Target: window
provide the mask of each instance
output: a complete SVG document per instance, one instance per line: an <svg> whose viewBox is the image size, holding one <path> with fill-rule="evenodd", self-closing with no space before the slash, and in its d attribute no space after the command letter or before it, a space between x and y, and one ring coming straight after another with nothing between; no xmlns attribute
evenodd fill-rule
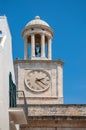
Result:
<svg viewBox="0 0 86 130"><path fill-rule="evenodd" d="M0 29L0 35L2 35L2 31Z"/></svg>

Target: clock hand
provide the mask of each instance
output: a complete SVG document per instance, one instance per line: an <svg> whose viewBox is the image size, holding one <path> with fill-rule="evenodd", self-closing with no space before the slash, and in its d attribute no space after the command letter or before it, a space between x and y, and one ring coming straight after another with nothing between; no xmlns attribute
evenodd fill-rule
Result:
<svg viewBox="0 0 86 130"><path fill-rule="evenodd" d="M49 85L47 84L46 84L40 80L38 79L35 80L39 82L40 82L45 85Z"/></svg>
<svg viewBox="0 0 86 130"><path fill-rule="evenodd" d="M37 81L34 82L37 83L40 87L44 89L44 86L41 85L43 84L41 84Z"/></svg>

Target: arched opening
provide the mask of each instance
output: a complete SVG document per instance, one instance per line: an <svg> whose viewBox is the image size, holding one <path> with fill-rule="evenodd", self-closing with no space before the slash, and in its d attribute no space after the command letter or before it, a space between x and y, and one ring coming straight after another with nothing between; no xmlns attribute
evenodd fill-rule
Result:
<svg viewBox="0 0 86 130"><path fill-rule="evenodd" d="M36 57L40 57L41 55L41 35L40 34L36 34L35 37L35 55Z"/></svg>
<svg viewBox="0 0 86 130"><path fill-rule="evenodd" d="M28 55L29 60L31 57L31 36L29 36L27 41L28 45L28 53L27 51Z"/></svg>
<svg viewBox="0 0 86 130"><path fill-rule="evenodd" d="M49 37L45 36L45 57L48 58L48 38Z"/></svg>

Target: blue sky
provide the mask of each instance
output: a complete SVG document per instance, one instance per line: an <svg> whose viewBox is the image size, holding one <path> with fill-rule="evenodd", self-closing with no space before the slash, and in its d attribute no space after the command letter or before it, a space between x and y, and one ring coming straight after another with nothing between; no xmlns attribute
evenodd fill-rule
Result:
<svg viewBox="0 0 86 130"><path fill-rule="evenodd" d="M22 38L21 33L22 30L27 23L29 21L33 19L37 15L38 15L44 20L49 23L49 24L54 31L53 43L53 60L56 59L60 58L61 60L65 62L64 69L64 102L68 104L68 103L73 104L77 103L81 104L86 103L86 0L14 0L16 1L8 0L0 0L0 15L6 15L8 19L10 30L11 30L12 38L13 59L15 60L18 56L21 59L23 59L23 47L24 47Z"/></svg>

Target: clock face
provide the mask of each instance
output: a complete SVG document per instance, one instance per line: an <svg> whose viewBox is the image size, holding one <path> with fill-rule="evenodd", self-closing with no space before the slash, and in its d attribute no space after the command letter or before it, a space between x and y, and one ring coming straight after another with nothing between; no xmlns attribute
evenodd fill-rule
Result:
<svg viewBox="0 0 86 130"><path fill-rule="evenodd" d="M28 88L32 91L37 92L42 92L46 90L50 87L51 79L50 81L50 76L46 71L42 70L31 70L33 71L28 72L25 77L25 83Z"/></svg>

